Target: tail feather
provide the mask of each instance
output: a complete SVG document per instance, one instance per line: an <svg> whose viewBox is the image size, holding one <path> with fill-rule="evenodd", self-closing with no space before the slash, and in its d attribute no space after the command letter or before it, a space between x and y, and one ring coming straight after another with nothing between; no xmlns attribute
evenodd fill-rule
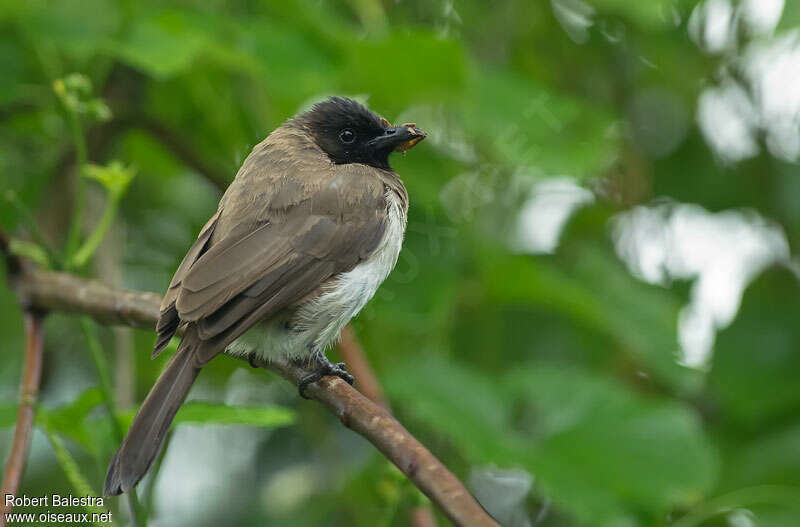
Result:
<svg viewBox="0 0 800 527"><path fill-rule="evenodd" d="M129 491L139 482L149 468L159 451L172 421L188 393L201 368L194 357L199 341L193 332L186 336L149 393L132 423L124 440L110 462L104 486L104 495L113 496Z"/></svg>

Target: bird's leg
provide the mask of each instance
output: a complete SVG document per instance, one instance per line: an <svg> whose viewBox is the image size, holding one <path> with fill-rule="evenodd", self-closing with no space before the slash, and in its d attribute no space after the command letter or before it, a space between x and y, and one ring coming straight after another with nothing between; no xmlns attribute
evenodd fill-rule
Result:
<svg viewBox="0 0 800 527"><path fill-rule="evenodd" d="M298 384L298 389L300 396L306 399L310 399L305 392L306 388L311 384L318 381L325 376L337 376L349 384L354 385L354 377L348 373L345 363L333 363L328 360L324 353L317 351L312 351L311 357L311 361L317 363L317 369L300 380Z"/></svg>

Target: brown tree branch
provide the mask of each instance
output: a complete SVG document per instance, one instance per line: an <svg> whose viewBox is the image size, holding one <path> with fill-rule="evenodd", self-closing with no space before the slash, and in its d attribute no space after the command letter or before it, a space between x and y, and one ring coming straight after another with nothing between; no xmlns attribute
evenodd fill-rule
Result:
<svg viewBox="0 0 800 527"><path fill-rule="evenodd" d="M17 278L15 288L23 305L33 306L55 311L89 315L102 324L122 325L146 329L154 329L160 306L160 296L154 293L130 291L112 288L96 280L85 279L64 273L35 270L27 270L22 277Z"/></svg>
<svg viewBox="0 0 800 527"><path fill-rule="evenodd" d="M381 386L370 365L361 345L352 328L349 324L343 329L338 347L341 356L350 371L356 379L356 384L360 392L369 399L384 408L387 412L391 413L391 408L388 401L385 397ZM430 506L416 506L409 513L411 527L436 527L437 523Z"/></svg>
<svg viewBox="0 0 800 527"><path fill-rule="evenodd" d="M343 329L338 347L341 356L350 371L356 379L356 384L360 392L369 399L391 413L391 408L380 384L371 367L360 343L350 324ZM429 506L416 506L409 513L411 527L436 527L437 523L434 514Z"/></svg>
<svg viewBox="0 0 800 527"><path fill-rule="evenodd" d="M43 335L42 325L43 317L41 313L33 310L26 310L24 317L26 340L26 350L17 419L13 441L5 468L0 505L0 527L6 527L5 513L10 512L12 506L6 506L5 495L17 495L27 459L31 438L42 367Z"/></svg>
<svg viewBox="0 0 800 527"><path fill-rule="evenodd" d="M432 511L429 506L420 506L414 508L411 513L411 527L436 527L437 525L436 520Z"/></svg>
<svg viewBox="0 0 800 527"><path fill-rule="evenodd" d="M371 401L338 377L326 377L309 387L306 393L321 403L340 419L343 425L360 434L368 440L406 475L457 526L498 526L480 506L456 477L395 419L383 408ZM275 372L296 385L309 371L292 363L272 362L258 364Z"/></svg>
<svg viewBox="0 0 800 527"><path fill-rule="evenodd" d="M498 527L457 478L382 407L371 401L339 378L327 377L309 387L307 393L336 415L344 425L366 438L393 463L457 526L472 527ZM121 290L113 288L96 281L65 274L28 269L16 282L16 289L23 304L45 310L54 310L87 314L104 323L129 325L154 329L161 299L157 294ZM296 385L310 371L298 365L286 362L272 362L259 365L280 375Z"/></svg>

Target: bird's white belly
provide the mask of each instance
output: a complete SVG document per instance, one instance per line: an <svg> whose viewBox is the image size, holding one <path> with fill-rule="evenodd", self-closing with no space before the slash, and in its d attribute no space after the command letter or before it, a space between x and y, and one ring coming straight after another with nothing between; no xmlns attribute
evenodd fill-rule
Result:
<svg viewBox="0 0 800 527"><path fill-rule="evenodd" d="M298 357L308 354L313 350L323 351L338 338L342 329L365 305L374 295L380 285L395 266L401 247L406 224L406 215L400 202L391 191L387 191L388 212L386 231L378 246L369 258L331 282L324 292L298 309L290 321L276 320L258 324L228 346L225 352L235 355L248 355L255 354L267 359L282 355Z"/></svg>

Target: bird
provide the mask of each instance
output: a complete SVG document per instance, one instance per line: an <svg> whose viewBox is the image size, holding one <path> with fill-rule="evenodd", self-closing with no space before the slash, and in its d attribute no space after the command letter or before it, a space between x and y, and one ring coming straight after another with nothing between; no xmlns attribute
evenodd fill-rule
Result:
<svg viewBox="0 0 800 527"><path fill-rule="evenodd" d="M297 385L302 397L308 385L327 375L337 376L352 384L354 380L343 363L331 364L324 352L339 336L343 327L364 307L395 266L402 246L409 202L405 186L388 162L392 152L406 152L428 135L413 123L395 125L351 98L332 96L287 120L253 148L222 197L217 210L206 223L175 272L161 304L152 358L159 355L181 328L181 342L143 402L118 450L110 461L104 486L104 496L115 496L133 489L149 468L158 453L174 417L202 368L221 353L250 359L303 361L313 371Z"/></svg>

